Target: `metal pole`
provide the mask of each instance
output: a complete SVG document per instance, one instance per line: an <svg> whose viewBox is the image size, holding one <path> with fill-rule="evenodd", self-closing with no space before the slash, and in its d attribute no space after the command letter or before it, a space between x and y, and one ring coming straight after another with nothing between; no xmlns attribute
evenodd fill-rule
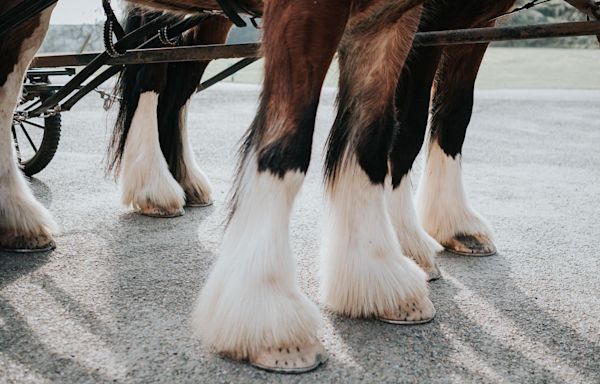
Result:
<svg viewBox="0 0 600 384"><path fill-rule="evenodd" d="M418 33L415 38L415 46L437 46L487 43L496 41L519 40L579 36L594 36L600 33L600 22L596 21L588 22L575 22L518 26L496 27L457 30L451 31L442 31Z"/></svg>
<svg viewBox="0 0 600 384"><path fill-rule="evenodd" d="M589 21L521 26L480 28L418 33L415 38L415 46L437 46L467 44L478 44L499 41L579 36L594 36L600 34L600 21ZM109 59L105 64L112 65L123 65L194 61L204 61L227 58L261 57L260 44L259 43L253 44L192 46L184 47L133 50L120 57ZM96 57L98 53L82 54L51 56L39 56L35 58L32 67L47 67L80 66L86 65Z"/></svg>

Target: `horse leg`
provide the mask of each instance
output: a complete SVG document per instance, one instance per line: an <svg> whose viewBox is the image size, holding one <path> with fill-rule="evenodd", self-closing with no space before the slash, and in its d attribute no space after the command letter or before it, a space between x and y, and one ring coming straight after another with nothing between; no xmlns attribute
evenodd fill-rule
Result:
<svg viewBox="0 0 600 384"><path fill-rule="evenodd" d="M434 317L434 307L429 299L425 273L410 259L403 255L388 212L385 194L385 182L388 175L388 155L396 121L394 114L394 96L396 85L416 31L420 13L420 7L398 16L394 25L383 24L366 16L357 20L352 19L339 49L340 71L339 111L328 143L326 171L329 218L324 249L323 298L329 308L338 313L354 317L374 317L396 324L412 324L428 322Z"/></svg>
<svg viewBox="0 0 600 384"><path fill-rule="evenodd" d="M187 110L188 102L194 94L209 63L209 61L201 62L175 63L169 64L167 87L159 99L159 135L162 149L172 173L185 192L186 206L206 206L212 203L212 189L208 179L195 160L193 149L190 143L187 122ZM228 19L221 16L215 16L209 18L184 36L182 45L207 44L224 44L232 24Z"/></svg>
<svg viewBox="0 0 600 384"><path fill-rule="evenodd" d="M34 197L24 176L16 163L13 140L11 133L12 121L17 101L21 94L21 88L27 68L45 37L53 7L52 7L17 27L2 38L7 40L0 43L0 54L2 58L0 64L0 249L16 251L41 251L53 249L54 245L52 234L56 226L50 214Z"/></svg>
<svg viewBox="0 0 600 384"><path fill-rule="evenodd" d="M204 342L220 352L238 359L247 359L255 366L273 371L302 372L316 368L324 359L324 351L316 336L320 323L319 309L298 288L294 259L289 245L289 218L293 203L309 165L315 119L323 81L344 29L351 5L345 0L315 1L309 0L265 1L263 50L265 55L265 80L258 113L245 139L235 185L231 212L220 254L200 295L194 315L195 329Z"/></svg>
<svg viewBox="0 0 600 384"><path fill-rule="evenodd" d="M158 127L157 112L159 96L165 87L167 71L167 64L144 65L137 75L136 86L139 90L139 98L128 128L125 132L125 141L122 152L119 172L123 204L132 207L141 214L154 217L173 217L182 215L185 198L184 192L170 172L167 162L161 150ZM124 103L131 102L125 98Z"/></svg>
<svg viewBox="0 0 600 384"><path fill-rule="evenodd" d="M462 47L450 47L446 48L437 74L431 114L430 138L425 169L418 190L418 208L423 226L428 233L450 251L465 255L482 256L491 255L496 252L491 231L487 223L469 204L463 187L461 162L463 142L472 113L474 86L478 71L488 45L475 45Z"/></svg>
<svg viewBox="0 0 600 384"><path fill-rule="evenodd" d="M176 161L175 169L172 168L173 173L183 189L185 194L187 207L204 207L212 204L212 187L208 178L196 161L189 137L188 122L187 124L188 102L181 107L177 113L178 121L178 126L180 133L181 146Z"/></svg>
<svg viewBox="0 0 600 384"><path fill-rule="evenodd" d="M392 188L389 198L390 215L402 248L403 252L417 262L421 268L427 272L430 280L440 278L440 273L435 264L435 255L443 249L422 227L418 219L413 199L411 180L411 170L414 162L423 144L426 132L430 100L430 92L441 55L443 49L436 47L426 47L424 48L413 48L399 81L396 92L396 103L397 117L399 124L390 155L390 164L392 179Z"/></svg>

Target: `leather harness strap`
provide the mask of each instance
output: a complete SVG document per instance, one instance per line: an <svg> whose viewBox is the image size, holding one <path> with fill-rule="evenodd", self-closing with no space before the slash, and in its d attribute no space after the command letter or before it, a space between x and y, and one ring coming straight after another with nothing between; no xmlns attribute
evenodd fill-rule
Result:
<svg viewBox="0 0 600 384"><path fill-rule="evenodd" d="M114 33L118 39L122 39L125 34L124 30L120 24L118 19L115 14L111 6L111 0L102 0L102 4L106 17L109 22L113 24Z"/></svg>
<svg viewBox="0 0 600 384"><path fill-rule="evenodd" d="M223 11L226 16L238 27L246 27L247 23L241 18L239 14L239 10L231 0L216 0L218 4Z"/></svg>

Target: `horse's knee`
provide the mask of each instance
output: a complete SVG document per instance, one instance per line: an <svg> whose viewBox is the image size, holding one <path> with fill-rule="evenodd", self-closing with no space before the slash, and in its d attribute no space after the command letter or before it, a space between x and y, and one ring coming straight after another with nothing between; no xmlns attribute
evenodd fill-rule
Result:
<svg viewBox="0 0 600 384"><path fill-rule="evenodd" d="M271 125L263 127L263 135L262 140L258 145L257 151L258 171L268 171L282 178L287 171L298 171L306 174L310 161L313 135L316 113L317 103L316 101L292 114L287 118L272 122L281 126L277 127Z"/></svg>
<svg viewBox="0 0 600 384"><path fill-rule="evenodd" d="M272 6L268 2L265 11L263 50L265 54L265 72L264 87L259 111L248 133L242 153L245 159L251 152L255 152L259 172L269 171L282 178L287 171L298 171L305 173L309 165L315 119L322 85L329 66L343 33L348 17L350 5L345 1L337 1L315 3L302 1L290 2L285 5ZM332 15L329 17L314 17L315 11ZM318 41L318 44L305 44L311 40ZM302 35L306 39L297 39Z"/></svg>

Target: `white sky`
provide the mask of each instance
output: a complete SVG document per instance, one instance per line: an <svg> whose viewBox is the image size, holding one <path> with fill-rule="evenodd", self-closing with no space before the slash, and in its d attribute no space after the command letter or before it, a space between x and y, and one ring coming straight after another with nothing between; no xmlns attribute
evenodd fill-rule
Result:
<svg viewBox="0 0 600 384"><path fill-rule="evenodd" d="M57 5L52 15L51 24L90 24L103 22L105 18L104 13L102 9L101 0L59 0ZM122 7L122 2L113 0L112 3L113 8L118 16L118 12Z"/></svg>

